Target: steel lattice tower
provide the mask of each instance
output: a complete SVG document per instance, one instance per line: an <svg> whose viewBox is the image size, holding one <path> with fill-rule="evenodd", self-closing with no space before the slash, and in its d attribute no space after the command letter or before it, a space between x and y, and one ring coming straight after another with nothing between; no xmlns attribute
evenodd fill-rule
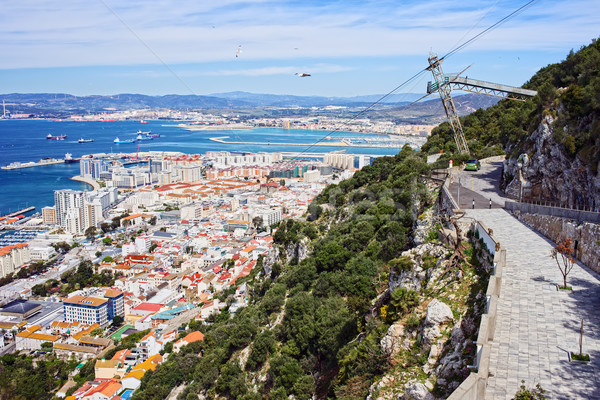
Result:
<svg viewBox="0 0 600 400"><path fill-rule="evenodd" d="M469 150L457 112L451 96L451 88L449 84L449 78L445 76L441 67L442 59L438 59L437 55L431 52L428 59L429 63L429 67L426 69L431 71L435 82L428 89L428 93L438 90L449 122L453 131L455 141L459 152L465 154L469 154Z"/></svg>

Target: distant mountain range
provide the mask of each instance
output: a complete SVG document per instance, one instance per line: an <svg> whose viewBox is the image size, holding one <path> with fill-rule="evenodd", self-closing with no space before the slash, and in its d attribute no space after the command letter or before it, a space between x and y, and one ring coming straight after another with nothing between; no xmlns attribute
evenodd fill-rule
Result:
<svg viewBox="0 0 600 400"><path fill-rule="evenodd" d="M226 110L243 110L246 116L274 116L311 115L314 111L311 107L348 107L344 116L351 115L381 99L384 95L377 94L351 97L300 96L250 93L239 91L206 95L175 95L153 96L137 94L120 94L109 96L94 95L88 96L76 96L62 93L14 94L0 94L0 98L5 102L7 110L13 114L28 114L38 117L64 117L72 115L104 113L108 111L119 111L135 109L208 110L207 112L222 112ZM423 96L414 92L389 95L364 115L373 118L407 119L419 124L422 119L437 121L444 117L444 112L439 99L410 104ZM486 96L469 94L462 96L456 96L455 101L460 115L467 114L480 107L485 108L498 101ZM280 112L282 108L288 110L284 113ZM298 108L305 108L306 110L293 110ZM332 116L332 109L327 113Z"/></svg>

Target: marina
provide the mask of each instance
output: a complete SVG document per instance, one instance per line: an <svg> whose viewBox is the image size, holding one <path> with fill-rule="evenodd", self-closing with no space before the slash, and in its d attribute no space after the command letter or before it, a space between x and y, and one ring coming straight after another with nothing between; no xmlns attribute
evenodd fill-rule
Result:
<svg viewBox="0 0 600 400"><path fill-rule="evenodd" d="M8 230L0 232L0 247L12 245L20 243L25 243L30 241L36 238L39 234L47 231L31 230Z"/></svg>

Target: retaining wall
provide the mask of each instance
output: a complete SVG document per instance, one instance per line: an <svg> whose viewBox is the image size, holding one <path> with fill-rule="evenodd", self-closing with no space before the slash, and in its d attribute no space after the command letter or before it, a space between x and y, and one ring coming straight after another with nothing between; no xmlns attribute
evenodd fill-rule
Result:
<svg viewBox="0 0 600 400"><path fill-rule="evenodd" d="M488 303L487 312L482 315L479 330L477 341L477 356L475 369L448 398L448 400L479 400L484 399L489 371L491 344L494 338L496 328L498 299L501 288L502 274L506 264L506 250L499 245L499 241L495 239L493 235L486 226L475 220L473 230L481 233L479 235L488 251L493 257L494 269L490 277L486 293Z"/></svg>
<svg viewBox="0 0 600 400"><path fill-rule="evenodd" d="M573 209L554 207L528 203L508 201L506 201L505 208L510 211L518 211L522 213L542 215L564 218L575 220L582 222L589 222L597 224L600 224L600 213L598 212L577 210Z"/></svg>
<svg viewBox="0 0 600 400"><path fill-rule="evenodd" d="M561 241L569 237L576 243L575 257L587 266L596 272L600 273L600 224L586 222L582 224L570 219L545 215L537 215L518 212L513 214L521 221L546 237L555 242Z"/></svg>

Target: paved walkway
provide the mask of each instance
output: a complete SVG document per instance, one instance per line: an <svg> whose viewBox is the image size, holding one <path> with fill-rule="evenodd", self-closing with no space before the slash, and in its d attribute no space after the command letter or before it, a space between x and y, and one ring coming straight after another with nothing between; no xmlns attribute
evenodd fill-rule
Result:
<svg viewBox="0 0 600 400"><path fill-rule="evenodd" d="M523 379L529 388L538 383L546 390L549 399L600 399L600 276L581 265L576 265L568 276L568 284L573 287L572 293L558 292L555 285L563 282L555 260L549 256L553 243L529 228L503 209L466 209L468 217L476 218L493 230L495 236L507 251L507 264L504 270L498 306L498 318L490 358L490 373L485 400L512 399ZM583 351L591 355L592 363L585 365L569 363L568 351L578 351L579 329L582 318L584 322Z"/></svg>

